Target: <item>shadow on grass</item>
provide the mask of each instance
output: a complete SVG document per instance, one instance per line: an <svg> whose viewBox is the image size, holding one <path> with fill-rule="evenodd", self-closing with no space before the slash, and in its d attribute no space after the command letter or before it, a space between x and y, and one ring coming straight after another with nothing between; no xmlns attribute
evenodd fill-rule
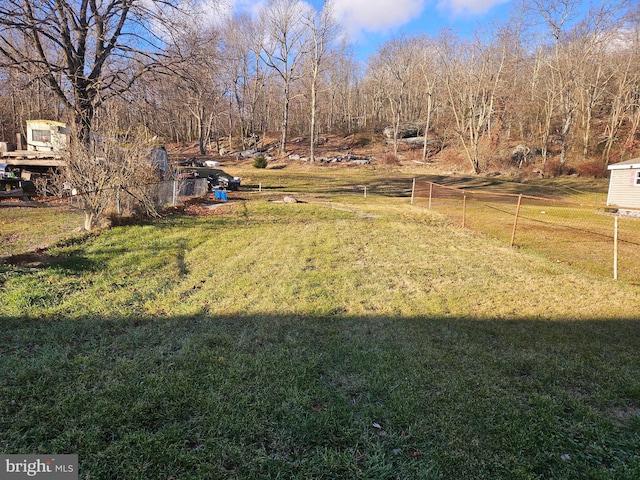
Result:
<svg viewBox="0 0 640 480"><path fill-rule="evenodd" d="M514 320L324 316L202 316L185 317L88 318L79 320L0 317L2 406L0 450L7 453L78 453L80 460L80 478L452 478L638 478L640 442L640 320L547 321L523 318Z"/></svg>
<svg viewBox="0 0 640 480"><path fill-rule="evenodd" d="M595 180L569 178L537 179L522 182L496 177L430 175L417 177L417 181L432 182L437 184L455 188L482 191L489 193L518 194L556 199L564 198L568 195L574 195L578 193L607 194L607 182Z"/></svg>

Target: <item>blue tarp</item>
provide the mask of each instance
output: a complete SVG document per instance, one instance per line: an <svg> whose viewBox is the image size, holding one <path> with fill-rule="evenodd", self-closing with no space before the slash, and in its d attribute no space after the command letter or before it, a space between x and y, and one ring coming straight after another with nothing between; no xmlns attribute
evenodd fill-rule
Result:
<svg viewBox="0 0 640 480"><path fill-rule="evenodd" d="M221 190L215 190L214 194L216 199L224 201L227 201L227 194L225 191Z"/></svg>

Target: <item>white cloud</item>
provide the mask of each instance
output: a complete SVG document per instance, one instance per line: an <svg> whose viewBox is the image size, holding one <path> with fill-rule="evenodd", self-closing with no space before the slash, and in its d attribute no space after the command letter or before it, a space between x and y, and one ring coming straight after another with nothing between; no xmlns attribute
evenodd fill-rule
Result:
<svg viewBox="0 0 640 480"><path fill-rule="evenodd" d="M223 0L225 5L225 10L230 14L234 12L240 12L249 13L253 17L255 17L259 11L263 8L266 3L266 0Z"/></svg>
<svg viewBox="0 0 640 480"><path fill-rule="evenodd" d="M442 11L446 11L455 16L462 15L473 15L485 13L495 6L500 4L509 2L511 0L438 0L438 8Z"/></svg>
<svg viewBox="0 0 640 480"><path fill-rule="evenodd" d="M351 35L356 36L362 31L377 32L384 32L403 25L420 16L424 9L425 0L335 0L333 6L335 17Z"/></svg>

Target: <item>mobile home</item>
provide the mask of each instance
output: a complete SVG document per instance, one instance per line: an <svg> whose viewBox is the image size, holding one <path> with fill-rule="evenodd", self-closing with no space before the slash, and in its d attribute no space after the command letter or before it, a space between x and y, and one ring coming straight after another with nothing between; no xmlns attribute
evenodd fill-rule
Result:
<svg viewBox="0 0 640 480"><path fill-rule="evenodd" d="M65 124L60 122L49 120L26 120L27 132L27 151L57 152L65 149L67 144L67 129Z"/></svg>

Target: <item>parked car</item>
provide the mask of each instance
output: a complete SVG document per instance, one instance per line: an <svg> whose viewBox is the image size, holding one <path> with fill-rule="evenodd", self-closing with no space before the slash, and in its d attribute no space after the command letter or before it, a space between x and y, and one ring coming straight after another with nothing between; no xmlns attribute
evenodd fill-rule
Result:
<svg viewBox="0 0 640 480"><path fill-rule="evenodd" d="M179 162L179 166L196 167L204 167L205 165L203 162L195 158L190 158L190 159L183 161Z"/></svg>
<svg viewBox="0 0 640 480"><path fill-rule="evenodd" d="M199 176L198 172L196 171L190 170L188 171L182 171L178 173L178 180L191 179L198 178Z"/></svg>
<svg viewBox="0 0 640 480"><path fill-rule="evenodd" d="M210 192L216 189L233 190L239 190L241 182L241 178L232 176L225 172L221 170L215 170L208 175L208 185Z"/></svg>

